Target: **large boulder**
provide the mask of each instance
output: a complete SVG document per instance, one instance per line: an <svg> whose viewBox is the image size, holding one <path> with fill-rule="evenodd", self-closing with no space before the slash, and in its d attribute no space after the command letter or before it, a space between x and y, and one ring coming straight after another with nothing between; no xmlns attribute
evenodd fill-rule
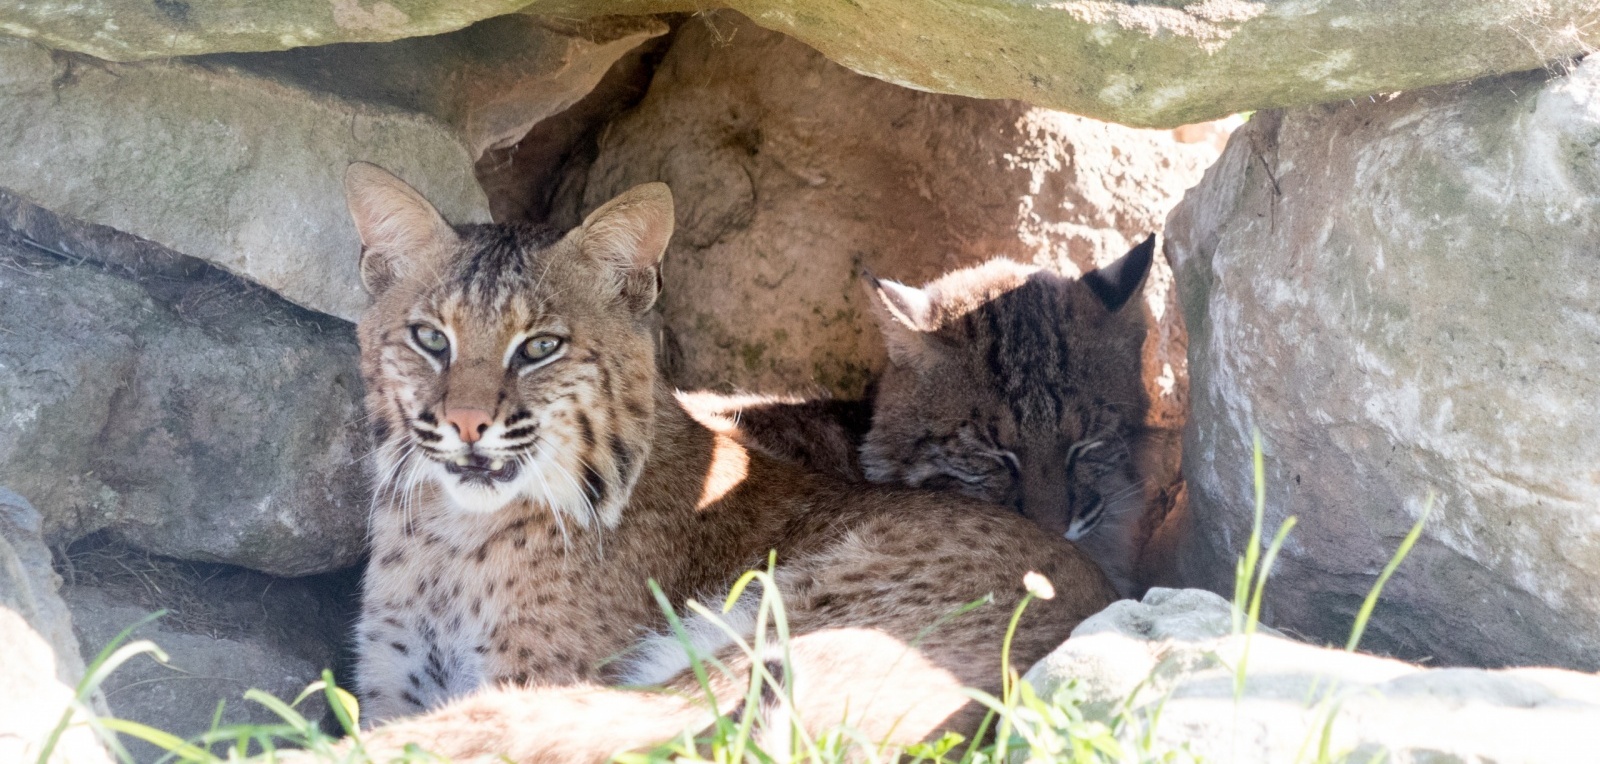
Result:
<svg viewBox="0 0 1600 764"><path fill-rule="evenodd" d="M1067 642L1032 668L1024 678L1046 699L1071 685L1086 720L1112 723L1126 705L1125 744L1150 753L1144 758L1272 764L1296 761L1478 762L1539 764L1584 759L1592 749L1592 731L1600 721L1600 679L1591 674L1547 669L1426 669L1396 660L1295 642L1266 628L1251 636L1233 633L1231 606L1215 594L1200 590L1153 589L1141 602L1123 600L1080 624Z"/></svg>
<svg viewBox="0 0 1600 764"><path fill-rule="evenodd" d="M1316 637L1340 642L1375 577L1421 514L1430 491L1438 494L1420 542L1387 585L1368 643L1391 654L1483 666L1550 664L1588 670L1600 669L1600 435L1592 411L1599 397L1600 193L1600 59L1591 58L1564 75L1541 71L1357 102L1258 115L1233 136L1224 156L1169 218L1166 251L1176 264L1190 332L1191 413L1184 450L1192 522L1181 555L1190 581L1227 591L1252 520L1251 431L1259 428L1265 448L1268 533L1291 514L1300 520L1273 572L1270 621Z"/></svg>
<svg viewBox="0 0 1600 764"><path fill-rule="evenodd" d="M57 545L103 530L144 549L182 558L228 562L282 575L299 575L352 565L362 552L368 487L359 461L366 450L355 337L350 325L304 310L209 267L178 280L164 275L138 283L86 265L76 266L14 247L0 246L0 453L0 475L42 509L45 538Z"/></svg>
<svg viewBox="0 0 1600 764"><path fill-rule="evenodd" d="M256 281L305 306L352 320L367 303L356 269L359 242L345 208L341 182L344 167L357 158L383 164L419 186L452 220L487 220L487 204L472 175L472 159L453 130L434 118L393 108L332 97L223 64L169 61L119 66L55 52L25 41L0 37L0 186L55 213L120 230L188 255L203 258Z"/></svg>
<svg viewBox="0 0 1600 764"><path fill-rule="evenodd" d="M605 128L594 163L576 166L557 195L553 218L565 226L633 184L659 179L674 188L678 223L665 265L661 309L668 331L673 382L685 388L709 387L858 396L885 360L857 278L864 267L880 276L919 285L953 269L1004 256L1073 274L1114 259L1160 226L1165 214L1218 153L1209 145L1179 143L1171 133L1132 129L1007 101L986 101L914 91L855 74L797 42L728 13L681 27L640 105ZM1174 426L1182 420L1183 334L1166 264L1159 263L1147 289L1145 309L1154 327L1145 357L1157 424Z"/></svg>
<svg viewBox="0 0 1600 764"><path fill-rule="evenodd" d="M1128 124L1169 127L1251 109L1337 100L1537 67L1551 60L1585 52L1596 41L1595 9L1585 0L1403 0L1376 4L1359 0L1219 0L1176 2L1133 0L1075 0L1055 3L964 0L934 4L912 0L859 3L800 3L784 0L436 0L287 0L282 2L158 0L32 0L0 7L0 31L114 61L217 52L278 50L340 42L383 41L455 30L485 18L522 10L559 17L655 13L734 8L764 26L798 38L845 66L880 79L930 91L989 98L1010 98Z"/></svg>
<svg viewBox="0 0 1600 764"><path fill-rule="evenodd" d="M9 489L0 486L0 643L5 646L6 659L0 663L0 760L11 762L36 762L52 730L72 706L76 688L85 669L73 631L72 617L58 593L60 578L51 567L51 554L40 535L41 515L24 498ZM80 724L65 731L48 762L52 764L98 764L111 761L92 731Z"/></svg>
<svg viewBox="0 0 1600 764"><path fill-rule="evenodd" d="M604 17L586 22L513 14L487 20L455 33L412 38L384 44L338 44L274 53L208 56L195 60L208 66L226 64L316 93L332 94L349 101L433 116L455 128L475 161L489 149L506 147L518 141L535 125L566 110L590 92L618 59L647 40L666 33L670 27L653 17Z"/></svg>

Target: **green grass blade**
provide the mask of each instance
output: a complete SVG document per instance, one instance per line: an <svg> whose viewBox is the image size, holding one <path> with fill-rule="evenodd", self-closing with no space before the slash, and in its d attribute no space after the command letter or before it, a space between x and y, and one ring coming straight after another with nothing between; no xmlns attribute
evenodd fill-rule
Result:
<svg viewBox="0 0 1600 764"><path fill-rule="evenodd" d="M252 688L244 693L244 698L263 706L281 718L290 726L301 733L308 734L314 728L313 724L291 706L280 699L261 690Z"/></svg>
<svg viewBox="0 0 1600 764"><path fill-rule="evenodd" d="M1255 577L1259 559L1264 520L1265 501L1265 483L1264 452L1259 430L1252 430L1254 506L1252 529L1243 557L1238 563L1236 569L1233 621L1234 633L1241 633L1245 627L1243 610L1247 605L1251 582Z"/></svg>
<svg viewBox="0 0 1600 764"><path fill-rule="evenodd" d="M1266 582L1277 557L1288 535L1297 524L1297 517L1291 516L1286 519L1277 532L1262 559L1250 600L1249 617L1249 629L1253 631L1259 620Z"/></svg>
<svg viewBox="0 0 1600 764"><path fill-rule="evenodd" d="M359 703L353 694L338 686L335 682L331 670L323 669L321 682L328 705L332 709L344 732L353 738L359 729L360 719Z"/></svg>
<svg viewBox="0 0 1600 764"><path fill-rule="evenodd" d="M1431 490L1426 499L1424 509L1416 522L1401 543L1396 553L1384 567L1373 587L1369 592L1357 614L1350 637L1345 648L1348 651L1354 651L1358 645L1384 586L1419 539L1425 523L1432 511L1435 501L1435 495Z"/></svg>
<svg viewBox="0 0 1600 764"><path fill-rule="evenodd" d="M62 736L70 725L73 717L79 708L86 708L89 700L99 688L108 674L127 660L138 654L151 653L164 664L167 660L166 654L146 639L125 647L134 649L125 649L123 645L137 629L166 615L167 611L163 609L150 613L124 629L109 641L89 664L75 690L74 697L47 738L37 759L37 764L47 764ZM121 751L114 737L106 742L115 750Z"/></svg>
<svg viewBox="0 0 1600 764"><path fill-rule="evenodd" d="M714 717L721 719L722 714L702 658L694 648L682 620L656 580L652 578L647 580L647 585L651 594L667 619L670 627L688 656L692 671L709 704Z"/></svg>
<svg viewBox="0 0 1600 764"><path fill-rule="evenodd" d="M210 753L172 734L137 722L113 718L102 718L98 722L116 733L128 735L160 748L176 755L184 761L195 761L204 762L214 760Z"/></svg>

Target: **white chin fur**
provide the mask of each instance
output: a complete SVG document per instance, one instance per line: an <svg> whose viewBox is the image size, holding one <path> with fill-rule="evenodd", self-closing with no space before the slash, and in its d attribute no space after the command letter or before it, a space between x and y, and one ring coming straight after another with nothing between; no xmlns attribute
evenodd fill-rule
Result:
<svg viewBox="0 0 1600 764"><path fill-rule="evenodd" d="M453 507L467 514L491 514L518 500L527 500L576 521L582 527L589 527L594 516L579 485L569 472L545 458L536 458L523 463L516 477L510 481L486 485L465 483L447 471L443 465L433 465L432 477L442 487L444 495Z"/></svg>
<svg viewBox="0 0 1600 764"><path fill-rule="evenodd" d="M463 483L458 477L447 472L443 466L434 466L434 479L441 487L445 496L453 507L467 513L476 514L489 514L500 510L523 494L522 487L523 480L519 478L510 482L485 485Z"/></svg>

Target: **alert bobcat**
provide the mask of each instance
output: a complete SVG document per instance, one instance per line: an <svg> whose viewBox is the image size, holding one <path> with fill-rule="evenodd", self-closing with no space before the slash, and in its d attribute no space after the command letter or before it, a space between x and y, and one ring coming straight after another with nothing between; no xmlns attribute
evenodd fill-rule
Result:
<svg viewBox="0 0 1600 764"><path fill-rule="evenodd" d="M888 349L889 363L871 395L871 429L861 427L860 403L699 394L679 396L700 419L773 455L846 477L958 492L1011 508L1047 530L1075 541L1098 563L1124 597L1135 593L1134 567L1139 551L1146 496L1137 458L1148 401L1140 370L1145 328L1138 310L1125 310L1151 266L1155 241L1153 235L1113 263L1075 279L1003 259L949 273L920 289L865 274L863 284Z"/></svg>
<svg viewBox="0 0 1600 764"><path fill-rule="evenodd" d="M695 422L657 375L646 314L661 287L657 268L673 227L672 195L662 183L638 186L601 207L569 233L502 225L450 226L418 192L378 167L356 163L346 174L347 197L363 244L360 273L374 300L357 328L377 450L377 489L358 637L357 684L369 721L427 714L379 731L363 743L374 753L412 742L457 760L506 753L517 761L602 761L622 747L645 745L711 719L692 695L602 688L625 679L686 687L686 656L658 637L668 626L646 583L653 580L680 613L690 597L718 598L740 574L776 553L776 576L793 634L788 682L801 720L821 726L847 722L873 739L903 744L950 730L972 734L982 714L960 688L998 689L1002 635L1031 570L1053 581L1058 595L1028 608L1012 646L1014 664L1027 666L1061 642L1079 621L1111 602L1113 591L1094 565L1070 543L1010 512L956 495L838 481L754 451ZM750 664L703 625L692 629L735 677L749 674ZM726 676L715 687L724 702L741 690ZM749 607L733 612L733 625L750 630ZM963 606L986 597L990 603L951 618Z"/></svg>

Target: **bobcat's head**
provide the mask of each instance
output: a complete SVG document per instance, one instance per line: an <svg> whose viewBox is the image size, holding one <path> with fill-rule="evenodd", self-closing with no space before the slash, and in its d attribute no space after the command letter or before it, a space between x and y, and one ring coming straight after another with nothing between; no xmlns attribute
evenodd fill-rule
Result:
<svg viewBox="0 0 1600 764"><path fill-rule="evenodd" d="M1139 287L1151 263L1154 236L1114 263L1076 280L1002 259L946 275L921 290L867 275L865 285L887 344L890 362L879 383L872 426L862 449L862 465L870 480L957 491L1014 509L1049 530L1080 540L1109 517L1138 513L1143 497L1130 454L1135 434L1141 430L1148 401L1141 376L1142 317L1137 310L1120 310Z"/></svg>
<svg viewBox="0 0 1600 764"><path fill-rule="evenodd" d="M648 454L655 409L653 347L642 319L659 292L658 265L674 226L670 191L660 182L638 186L606 204L565 235L542 228L499 225L450 226L418 192L378 166L357 163L346 174L347 200L362 241L361 276L374 301L359 322L363 374L378 446L376 465L380 496L403 504L430 483L456 511L489 514L517 500L529 500L583 525L616 523Z"/></svg>

